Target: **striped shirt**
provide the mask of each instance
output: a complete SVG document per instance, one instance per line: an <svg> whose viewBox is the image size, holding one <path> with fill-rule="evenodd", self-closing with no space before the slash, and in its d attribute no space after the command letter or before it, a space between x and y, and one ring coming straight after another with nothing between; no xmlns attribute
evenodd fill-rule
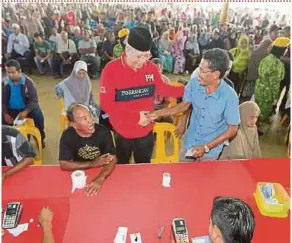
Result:
<svg viewBox="0 0 292 243"><path fill-rule="evenodd" d="M13 166L20 162L25 158L30 158L36 157L36 154L32 146L20 132L16 129L10 126L8 126L2 125L2 166Z"/></svg>

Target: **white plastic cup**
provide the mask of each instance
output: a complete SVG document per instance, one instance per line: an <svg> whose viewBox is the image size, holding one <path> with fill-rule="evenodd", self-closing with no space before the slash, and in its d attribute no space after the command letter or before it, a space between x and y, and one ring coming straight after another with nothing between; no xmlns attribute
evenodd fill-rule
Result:
<svg viewBox="0 0 292 243"><path fill-rule="evenodd" d="M171 181L171 177L170 173L165 172L164 174L163 172L163 178L162 183L163 187L170 187Z"/></svg>

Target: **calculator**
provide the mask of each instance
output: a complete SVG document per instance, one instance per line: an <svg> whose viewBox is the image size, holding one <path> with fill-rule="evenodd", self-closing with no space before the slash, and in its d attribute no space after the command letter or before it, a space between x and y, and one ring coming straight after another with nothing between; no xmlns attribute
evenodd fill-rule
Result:
<svg viewBox="0 0 292 243"><path fill-rule="evenodd" d="M176 243L189 243L189 238L185 220L182 218L174 218L172 222L172 227Z"/></svg>
<svg viewBox="0 0 292 243"><path fill-rule="evenodd" d="M3 218L3 222L2 227L5 229L9 229L14 228L18 225L19 221L22 211L22 204L19 202L13 202L8 204Z"/></svg>

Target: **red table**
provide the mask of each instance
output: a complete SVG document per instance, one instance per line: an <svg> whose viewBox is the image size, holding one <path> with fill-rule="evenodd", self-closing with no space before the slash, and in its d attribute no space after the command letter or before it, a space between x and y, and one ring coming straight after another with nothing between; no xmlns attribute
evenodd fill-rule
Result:
<svg viewBox="0 0 292 243"><path fill-rule="evenodd" d="M168 243L171 235L170 224L173 217L184 217L187 223L190 237L208 235L209 216L214 196L234 196L245 200L253 209L256 219L256 226L253 243L290 243L290 216L285 219L268 218L260 215L252 195L255 190L256 183L260 181L280 182L290 193L290 159L264 159L250 161L187 163L146 165L119 165L105 183L101 191L97 196L87 197L81 189L71 195L71 182L70 173L61 171L58 166L31 167L7 180L3 188L3 200L4 205L12 201L21 201L24 205L24 210L21 222L28 222L29 218L34 218L34 223L30 224L28 231L15 238L6 231L3 239L4 243L8 242L35 243L41 242L41 230L37 225L37 214L42 206L49 206L55 211L53 226L56 242L73 243L112 243L119 226L128 226L128 233L127 242L130 242L129 233L135 233L140 232L144 243ZM172 179L171 188L162 188L162 176L163 172L170 172ZM165 231L161 240L156 237L161 226L165 226ZM87 170L90 180L98 173L98 169Z"/></svg>

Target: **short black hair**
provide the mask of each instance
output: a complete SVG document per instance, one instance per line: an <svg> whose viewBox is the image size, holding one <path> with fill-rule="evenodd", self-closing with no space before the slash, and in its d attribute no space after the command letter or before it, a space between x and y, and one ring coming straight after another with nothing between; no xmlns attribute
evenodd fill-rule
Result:
<svg viewBox="0 0 292 243"><path fill-rule="evenodd" d="M79 103L72 103L68 108L66 112L67 117L69 121L70 122L74 122L74 112L77 107L81 107L85 108L91 113L89 109L86 105Z"/></svg>
<svg viewBox="0 0 292 243"><path fill-rule="evenodd" d="M6 60L5 67L15 67L17 71L21 71L21 66L19 62L20 61L18 61L14 59L11 59L7 61Z"/></svg>
<svg viewBox="0 0 292 243"><path fill-rule="evenodd" d="M42 39L42 35L39 33L34 33L34 38L36 38L41 37Z"/></svg>
<svg viewBox="0 0 292 243"><path fill-rule="evenodd" d="M225 74L228 69L229 65L229 57L225 50L217 48L213 48L213 49L208 50L203 53L203 59L208 61L209 65L209 69L210 69L213 71L219 71L220 73L219 79L220 77L220 79L224 77Z"/></svg>
<svg viewBox="0 0 292 243"><path fill-rule="evenodd" d="M239 199L230 197L216 197L213 202L213 206L211 214L211 219L213 226L216 225L219 229L222 235L223 239L225 243L250 243L252 239L255 226L255 222L254 215L249 205L243 201Z"/></svg>

